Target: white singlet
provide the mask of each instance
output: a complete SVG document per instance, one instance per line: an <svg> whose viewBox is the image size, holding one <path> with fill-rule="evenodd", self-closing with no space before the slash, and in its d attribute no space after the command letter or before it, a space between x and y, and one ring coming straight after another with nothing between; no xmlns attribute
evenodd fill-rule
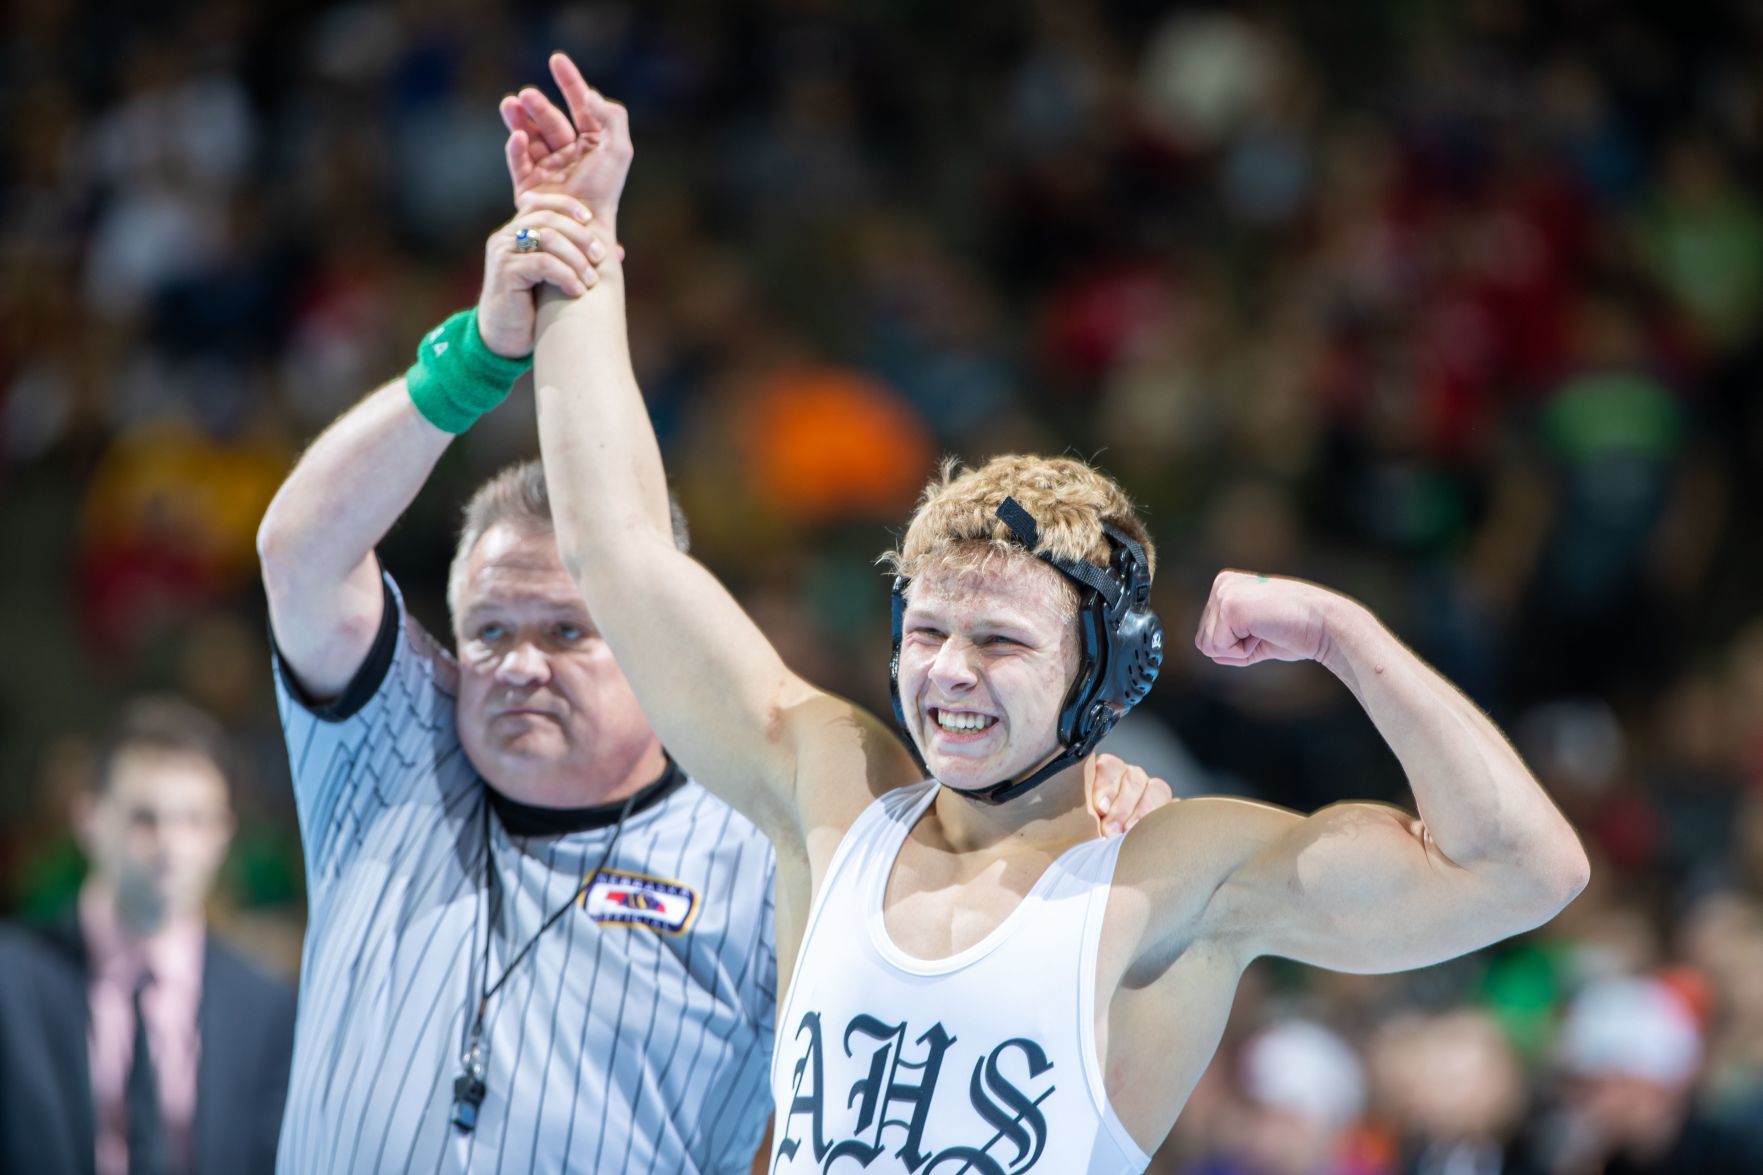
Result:
<svg viewBox="0 0 1763 1175"><path fill-rule="evenodd" d="M1006 919L980 942L944 960L920 960L903 953L887 936L883 915L886 884L906 834L933 801L939 786L931 781L890 792L869 806L840 842L810 917L777 1035L771 1078L777 1118L771 1172L911 1172L915 1175L1023 1175L1113 1175L1142 1172L1149 1162L1107 1102L1094 1033L1096 963L1101 926L1122 837L1086 841L1061 854Z"/></svg>

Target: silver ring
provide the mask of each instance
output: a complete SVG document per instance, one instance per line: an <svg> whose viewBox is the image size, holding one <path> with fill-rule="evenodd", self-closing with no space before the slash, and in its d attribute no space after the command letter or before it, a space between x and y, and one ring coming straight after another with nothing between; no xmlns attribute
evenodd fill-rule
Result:
<svg viewBox="0 0 1763 1175"><path fill-rule="evenodd" d="M540 247L540 230L536 228L520 228L514 235L514 250L518 253L531 253L537 251Z"/></svg>

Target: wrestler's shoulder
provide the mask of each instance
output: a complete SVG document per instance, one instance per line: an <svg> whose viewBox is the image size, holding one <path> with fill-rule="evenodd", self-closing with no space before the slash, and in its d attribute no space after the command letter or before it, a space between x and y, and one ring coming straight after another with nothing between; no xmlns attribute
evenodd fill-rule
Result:
<svg viewBox="0 0 1763 1175"><path fill-rule="evenodd" d="M1227 795L1209 795L1182 799L1151 812L1127 833L1120 860L1119 879L1129 882L1136 876L1167 882L1178 872L1188 881L1218 881L1291 828L1298 816L1286 809Z"/></svg>

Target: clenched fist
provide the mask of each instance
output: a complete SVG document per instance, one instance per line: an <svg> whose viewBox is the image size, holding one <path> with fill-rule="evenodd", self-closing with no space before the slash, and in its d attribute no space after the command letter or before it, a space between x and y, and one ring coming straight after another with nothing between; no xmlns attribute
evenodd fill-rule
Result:
<svg viewBox="0 0 1763 1175"><path fill-rule="evenodd" d="M1219 664L1243 667L1267 660L1321 660L1329 647L1328 618L1348 601L1335 593L1303 580L1224 570L1215 579L1195 637L1196 648Z"/></svg>

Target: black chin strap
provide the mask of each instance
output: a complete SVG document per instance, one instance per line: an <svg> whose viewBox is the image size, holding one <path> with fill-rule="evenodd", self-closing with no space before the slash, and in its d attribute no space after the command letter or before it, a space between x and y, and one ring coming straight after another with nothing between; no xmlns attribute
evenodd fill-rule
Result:
<svg viewBox="0 0 1763 1175"><path fill-rule="evenodd" d="M1088 749L1067 748L1052 760L1025 778L1017 781L1006 780L978 789L949 789L964 798L989 805L1000 805L1024 794L1049 778L1080 761Z"/></svg>
<svg viewBox="0 0 1763 1175"><path fill-rule="evenodd" d="M1020 780L1001 780L986 787L976 787L972 790L961 787L949 787L955 794L980 805L1001 805L1038 787L1077 762L1094 750L1100 739L1087 739L1076 746L1069 746L1053 757L1053 761Z"/></svg>

